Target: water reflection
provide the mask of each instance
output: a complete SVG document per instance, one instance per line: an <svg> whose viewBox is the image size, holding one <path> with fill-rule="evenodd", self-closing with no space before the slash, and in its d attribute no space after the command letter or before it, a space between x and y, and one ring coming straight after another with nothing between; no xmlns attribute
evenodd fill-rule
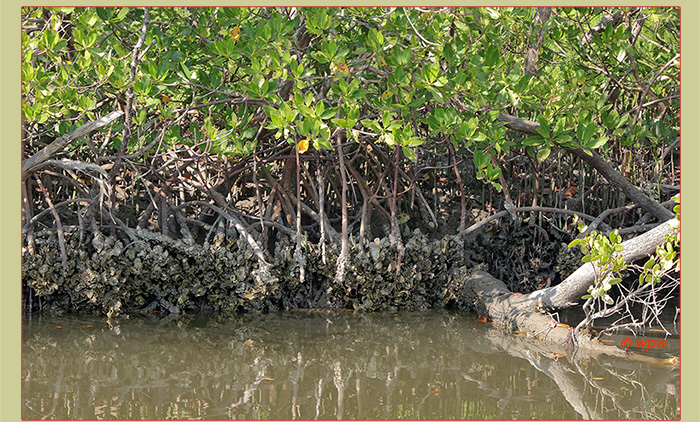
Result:
<svg viewBox="0 0 700 422"><path fill-rule="evenodd" d="M625 359L568 360L522 339L502 333L468 315L445 312L423 312L359 315L347 312L292 312L280 314L248 315L225 321L208 318L132 319L108 323L102 319L46 318L25 321L23 332L23 419L454 419L670 419L679 417L679 371L671 366L657 367ZM678 354L678 339L671 339L662 353Z"/></svg>

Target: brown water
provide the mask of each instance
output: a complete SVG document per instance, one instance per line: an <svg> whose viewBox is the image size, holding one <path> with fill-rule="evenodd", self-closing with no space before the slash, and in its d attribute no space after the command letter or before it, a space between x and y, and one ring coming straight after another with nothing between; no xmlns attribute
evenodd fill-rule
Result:
<svg viewBox="0 0 700 422"><path fill-rule="evenodd" d="M23 419L303 419L675 419L679 417L679 370L671 365L659 366L611 357L583 360L550 355L542 346L502 332L468 314L439 311L367 314L291 311L285 313L243 316L231 319L181 317L177 319L137 318L113 320L71 317L35 317L23 323ZM647 352L657 357L678 356L678 337L670 337L662 350Z"/></svg>

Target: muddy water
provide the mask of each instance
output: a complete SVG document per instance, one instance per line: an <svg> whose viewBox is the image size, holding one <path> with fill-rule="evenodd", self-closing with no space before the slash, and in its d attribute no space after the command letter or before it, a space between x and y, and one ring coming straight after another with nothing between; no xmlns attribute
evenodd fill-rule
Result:
<svg viewBox="0 0 700 422"><path fill-rule="evenodd" d="M671 365L657 366L624 358L577 359L549 354L542 346L513 335L506 335L469 314L442 311L366 314L298 311L274 314L248 315L226 320L214 318L133 318L113 321L72 317L34 317L23 324L22 389L23 419L286 419L674 419L679 417L679 370ZM669 337L663 348L643 352L657 357L678 356L678 337Z"/></svg>

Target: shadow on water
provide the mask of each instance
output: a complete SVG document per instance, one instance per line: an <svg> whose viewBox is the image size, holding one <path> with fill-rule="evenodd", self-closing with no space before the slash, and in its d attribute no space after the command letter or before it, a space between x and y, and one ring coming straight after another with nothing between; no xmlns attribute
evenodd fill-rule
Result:
<svg viewBox="0 0 700 422"><path fill-rule="evenodd" d="M112 321L69 317L43 317L25 321L23 329L23 419L505 419L673 419L679 417L679 370L671 366L654 366L627 359L604 357L593 360L578 360L549 353L544 346L502 332L468 314L439 311L362 314L340 311L292 311L278 314L246 315L232 319L200 318L157 319L135 318ZM649 351L659 356L678 355L678 338L671 337L662 351Z"/></svg>

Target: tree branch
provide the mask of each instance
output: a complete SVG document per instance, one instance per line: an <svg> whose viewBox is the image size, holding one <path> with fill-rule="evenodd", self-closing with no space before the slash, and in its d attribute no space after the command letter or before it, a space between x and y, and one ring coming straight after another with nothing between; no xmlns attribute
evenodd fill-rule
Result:
<svg viewBox="0 0 700 422"><path fill-rule="evenodd" d="M567 308L576 304L587 292L589 286L594 282L596 275L601 269L588 262L580 267L559 285L544 289L525 295L524 300L532 299L541 308L554 310ZM641 235L626 241L621 244L624 248L621 255L626 263L632 262L649 256L654 253L657 247L666 241L666 236L677 233L678 229L674 228L667 222Z"/></svg>
<svg viewBox="0 0 700 422"><path fill-rule="evenodd" d="M602 175L613 185L619 189L634 202L653 215L660 221L665 221L673 217L673 213L651 199L616 170L607 162L594 150L585 150L581 148L563 148L567 151L573 154L595 169ZM517 131L534 135L538 134L537 130L540 126L538 123L501 113L496 120L506 122L507 127Z"/></svg>
<svg viewBox="0 0 700 422"><path fill-rule="evenodd" d="M66 147L72 141L81 137L110 123L117 118L124 114L122 111L114 111L96 120L85 124L69 134L61 136L41 150L36 153L31 157L24 160L22 164L22 178L24 179L39 169L41 164L52 156Z"/></svg>

